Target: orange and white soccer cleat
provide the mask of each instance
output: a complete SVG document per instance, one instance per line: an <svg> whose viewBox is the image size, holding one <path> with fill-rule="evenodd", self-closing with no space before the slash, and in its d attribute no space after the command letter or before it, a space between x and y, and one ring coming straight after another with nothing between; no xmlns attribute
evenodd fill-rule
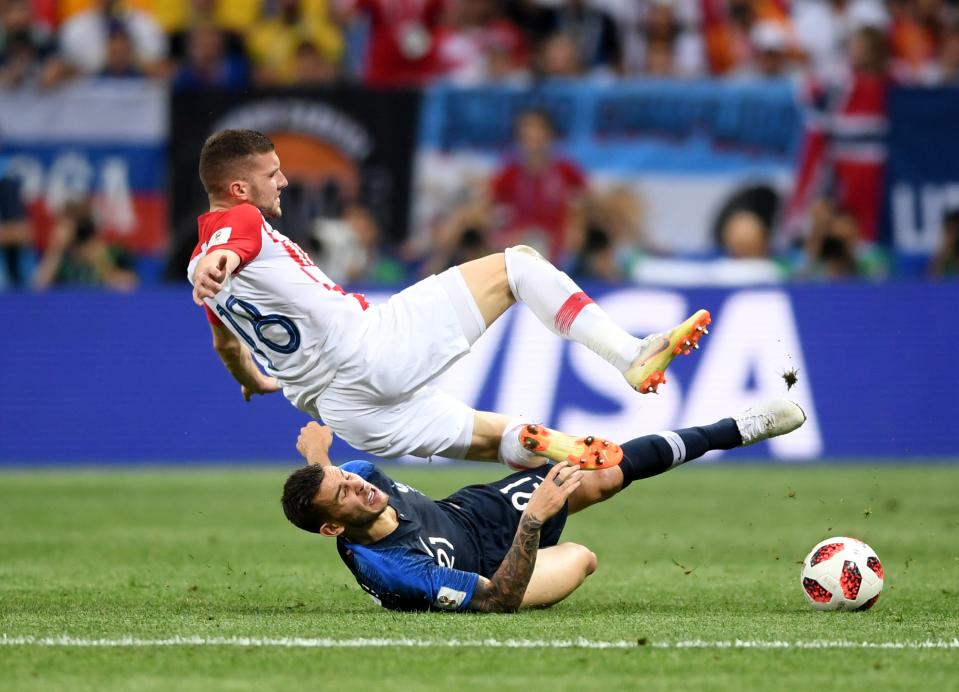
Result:
<svg viewBox="0 0 959 692"><path fill-rule="evenodd" d="M637 391L644 394L657 392L659 386L666 382L665 371L675 357L681 354L687 355L699 347L699 339L708 333L707 327L712 322L710 314L707 310L699 310L684 322L668 332L651 335L644 340L639 354L625 374L626 381Z"/></svg>
<svg viewBox="0 0 959 692"><path fill-rule="evenodd" d="M596 470L614 467L623 460L623 452L618 444L592 436L577 438L533 423L519 428L519 440L521 445L530 452L557 462L565 461L578 466L584 470Z"/></svg>

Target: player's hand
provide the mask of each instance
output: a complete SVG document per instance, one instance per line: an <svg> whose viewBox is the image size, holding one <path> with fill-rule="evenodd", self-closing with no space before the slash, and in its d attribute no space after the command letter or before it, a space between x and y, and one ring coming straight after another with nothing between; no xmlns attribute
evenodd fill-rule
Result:
<svg viewBox="0 0 959 692"><path fill-rule="evenodd" d="M327 426L323 426L313 421L301 428L296 445L297 450L306 460L309 465L325 465L329 463L328 451L332 444L333 438L332 430Z"/></svg>
<svg viewBox="0 0 959 692"><path fill-rule="evenodd" d="M260 395L273 393L279 391L280 387L278 381L275 377L263 377L255 388L250 388L246 386L241 386L241 390L244 400L249 402L254 394L260 394Z"/></svg>
<svg viewBox="0 0 959 692"><path fill-rule="evenodd" d="M566 462L561 462L554 465L550 470L545 479L532 494L526 508L526 513L542 522L546 521L554 516L560 511L571 494L581 486L583 473L581 469Z"/></svg>
<svg viewBox="0 0 959 692"><path fill-rule="evenodd" d="M205 257L198 265L194 277L193 300L199 306L204 306L204 298L212 298L220 291L227 276L227 265L228 259L225 253L220 253L214 257L209 258Z"/></svg>

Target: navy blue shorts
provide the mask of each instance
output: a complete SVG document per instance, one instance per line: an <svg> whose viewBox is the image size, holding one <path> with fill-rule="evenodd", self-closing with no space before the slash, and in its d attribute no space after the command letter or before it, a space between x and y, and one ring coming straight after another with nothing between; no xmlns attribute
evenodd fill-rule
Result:
<svg viewBox="0 0 959 692"><path fill-rule="evenodd" d="M520 519L532 493L545 478L551 463L538 468L517 472L493 483L467 486L441 501L454 505L461 511L455 514L465 517L480 550L480 575L491 578L502 562L513 543ZM539 546L543 548L556 545L559 541L568 515L568 503L541 528Z"/></svg>

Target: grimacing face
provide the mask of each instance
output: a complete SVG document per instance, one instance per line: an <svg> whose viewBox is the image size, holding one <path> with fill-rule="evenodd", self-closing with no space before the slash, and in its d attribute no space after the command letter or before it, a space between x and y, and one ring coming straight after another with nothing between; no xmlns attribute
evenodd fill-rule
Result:
<svg viewBox="0 0 959 692"><path fill-rule="evenodd" d="M326 468L321 486L314 499L314 505L320 507L330 519L323 527L338 523L344 527L356 527L370 524L388 508L388 496L383 492L356 474L343 470L335 465ZM334 536L334 533L323 532Z"/></svg>
<svg viewBox="0 0 959 692"><path fill-rule="evenodd" d="M265 216L279 218L282 214L280 196L283 189L288 186L288 181L280 169L280 160L275 151L252 155L246 168L245 179L250 188L248 201L262 211Z"/></svg>

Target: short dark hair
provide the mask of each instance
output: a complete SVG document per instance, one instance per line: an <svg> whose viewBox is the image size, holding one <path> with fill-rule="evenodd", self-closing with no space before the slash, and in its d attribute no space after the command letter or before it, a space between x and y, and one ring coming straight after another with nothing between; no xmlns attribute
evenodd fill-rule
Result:
<svg viewBox="0 0 959 692"><path fill-rule="evenodd" d="M257 154L267 153L276 150L273 142L261 132L247 129L226 129L213 134L205 142L201 150L199 161L199 176L208 195L225 193L225 187L235 175L234 170L237 164L247 157Z"/></svg>
<svg viewBox="0 0 959 692"><path fill-rule="evenodd" d="M296 470L286 480L281 501L286 518L293 524L299 528L312 533L319 533L320 527L328 519L325 513L315 506L314 501L324 478L324 467L319 465L309 465Z"/></svg>

